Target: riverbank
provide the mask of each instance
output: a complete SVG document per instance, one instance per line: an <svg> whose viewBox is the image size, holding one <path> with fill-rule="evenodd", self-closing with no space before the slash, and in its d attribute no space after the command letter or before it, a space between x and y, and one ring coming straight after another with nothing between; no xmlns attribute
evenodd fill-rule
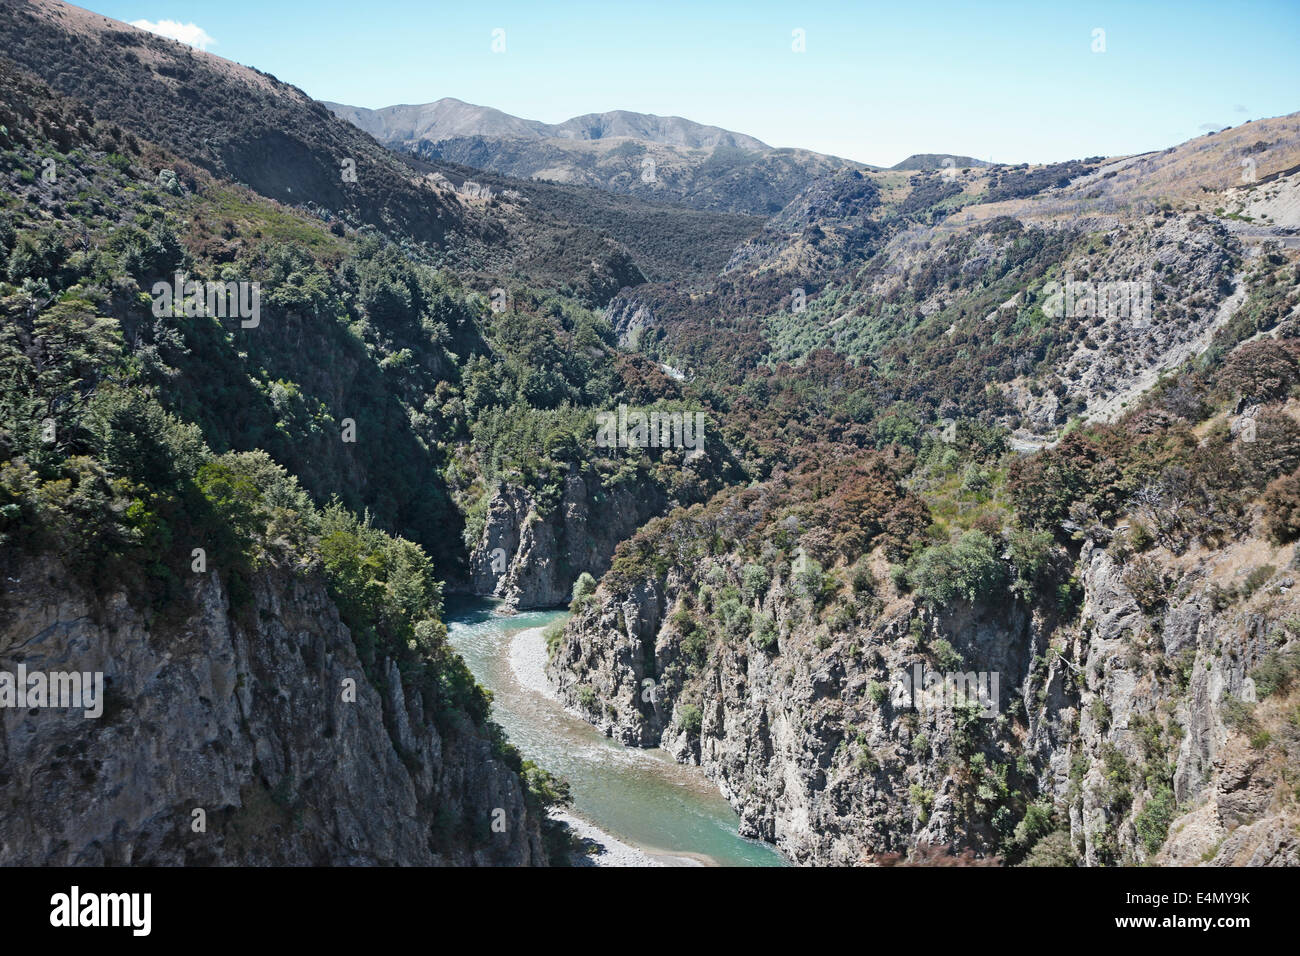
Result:
<svg viewBox="0 0 1300 956"><path fill-rule="evenodd" d="M710 861L669 854L651 854L617 839L593 824L567 811L552 811L550 817L565 822L584 845L587 851L574 856L574 865L610 867L656 867L668 865L704 865ZM512 673L520 686L543 696L559 705L561 699L544 672L547 652L543 626L519 631L511 637L509 648L509 660Z"/></svg>
<svg viewBox="0 0 1300 956"><path fill-rule="evenodd" d="M551 818L565 823L582 844L583 849L574 853L572 860L573 866L620 867L656 867L664 865L641 850L618 840L594 825L566 811L552 810L549 814Z"/></svg>
<svg viewBox="0 0 1300 956"><path fill-rule="evenodd" d="M784 861L772 848L739 838L735 813L715 787L695 768L679 764L662 750L626 747L593 727L574 709L566 708L547 678L544 629L568 616L561 610L526 611L503 617L494 601L460 599L449 602L448 624L449 640L482 685L493 693L492 715L522 754L569 782L574 802L562 810L577 842L586 848L574 862L581 866L783 865Z"/></svg>

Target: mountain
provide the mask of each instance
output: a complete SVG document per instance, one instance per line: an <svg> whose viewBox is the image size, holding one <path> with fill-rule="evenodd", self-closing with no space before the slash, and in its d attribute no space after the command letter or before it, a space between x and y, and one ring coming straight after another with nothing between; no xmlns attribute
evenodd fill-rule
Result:
<svg viewBox="0 0 1300 956"><path fill-rule="evenodd" d="M949 154L913 154L890 168L894 170L903 170L908 171L941 169L948 165L963 168L992 165L992 163L967 156L960 156Z"/></svg>
<svg viewBox="0 0 1300 956"><path fill-rule="evenodd" d="M707 773L731 799L745 835L777 842L797 863L839 865L887 861L897 849L956 845L1007 863L1043 866L1134 864L1295 865L1294 803L1272 803L1300 755L1293 719L1300 659L1292 585L1296 534L1283 505L1300 474L1300 113L1253 122L1149 154L1033 166L913 164L913 169L839 171L811 183L736 252L724 273L703 292L654 283L623 291L606 310L620 341L680 370L723 416L729 443L757 482L653 520L620 546L597 590L578 601L547 665L566 702L604 732L633 746L660 746ZM919 672L998 675L991 712L916 703L897 689Z"/></svg>
<svg viewBox="0 0 1300 956"><path fill-rule="evenodd" d="M838 169L867 167L849 161L799 149L773 149L756 138L683 119L620 111L583 115L555 125L523 119L496 110L447 98L428 104L394 106L373 110L327 102L328 109L385 144L432 161L442 160L521 178L590 186L653 201L679 203L695 209L765 216L774 213L816 177Z"/></svg>
<svg viewBox="0 0 1300 956"><path fill-rule="evenodd" d="M609 308L616 329L625 341L644 342L664 363L689 369L716 362L721 373L736 377L736 343L753 334L754 363L798 361L825 347L861 362L936 417L950 403L989 412L1031 442L1052 434L1074 415L1111 418L1170 370L1208 347L1242 305L1245 283L1261 247L1297 243L1294 197L1300 178L1300 114L1254 122L1143 156L1087 159L1056 164L839 172L812 182L755 236L739 246L711 292L686 298L655 284L627 290ZM1084 323L1060 323L1043 311L1054 288L1086 277L1105 283L1150 282L1147 317L1139 322L1101 309ZM733 337L719 339L714 312L725 314ZM1244 161L1256 179L1242 182Z"/></svg>
<svg viewBox="0 0 1300 956"><path fill-rule="evenodd" d="M261 195L343 226L366 226L422 244L469 275L482 290L520 281L577 288L594 303L644 278L619 242L593 228L556 219L504 194L463 193L413 167L297 89L269 75L55 0L22 0L0 8L0 37L6 57L61 92L86 104L91 116L171 150L180 160L219 177L245 184Z"/></svg>
<svg viewBox="0 0 1300 956"><path fill-rule="evenodd" d="M747 150L770 150L768 146L755 138L677 117L666 117L622 111L586 114L555 125L523 119L492 108L473 105L453 98L445 98L422 105L396 105L375 110L324 102L330 110L383 142L411 144L424 140L436 141L473 136L526 139L565 139L588 141L616 138L630 138L651 143L695 149L723 146Z"/></svg>

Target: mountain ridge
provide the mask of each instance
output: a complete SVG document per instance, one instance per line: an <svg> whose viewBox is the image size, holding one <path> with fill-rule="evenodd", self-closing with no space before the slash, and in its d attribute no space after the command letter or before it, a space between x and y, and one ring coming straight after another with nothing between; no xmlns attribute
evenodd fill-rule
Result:
<svg viewBox="0 0 1300 956"><path fill-rule="evenodd" d="M588 141L627 137L676 146L707 148L723 145L742 149L771 150L769 145L754 137L677 116L665 116L622 110L586 113L552 124L516 116L495 108L469 103L454 97L444 97L426 104L398 104L372 109L322 101L334 114L342 116L378 138L413 141L475 135L503 135L503 127L513 135ZM494 121L496 128L484 128L485 119Z"/></svg>
<svg viewBox="0 0 1300 956"><path fill-rule="evenodd" d="M521 179L577 185L715 212L768 216L777 212L817 178L842 169L874 169L855 161L801 149L771 147L757 138L675 116L665 117L622 110L580 115L558 124L547 124L447 97L424 105L401 104L374 110L331 102L323 103L334 115L364 131L391 149L407 152L431 162L451 162Z"/></svg>

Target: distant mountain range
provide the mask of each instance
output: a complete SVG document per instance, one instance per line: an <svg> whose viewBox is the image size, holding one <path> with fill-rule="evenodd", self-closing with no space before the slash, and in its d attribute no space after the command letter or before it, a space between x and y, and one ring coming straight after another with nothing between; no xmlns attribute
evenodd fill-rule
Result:
<svg viewBox="0 0 1300 956"><path fill-rule="evenodd" d="M424 105L397 105L374 110L326 102L327 108L382 141L412 143L478 136L523 139L563 139L589 142L614 138L628 138L672 146L701 149L725 146L740 149L766 151L772 148L756 138L677 117L663 117L620 110L577 116L556 125L520 118L493 108L473 105L454 98L447 97Z"/></svg>
<svg viewBox="0 0 1300 956"><path fill-rule="evenodd" d="M754 137L685 119L622 111L587 114L554 124L521 118L493 109L446 98L424 105L397 105L374 110L328 102L323 105L386 145L432 160L446 160L515 177L597 187L646 199L678 203L702 210L768 216L778 211L817 177L846 168L871 169L864 164L807 150L774 148Z"/></svg>

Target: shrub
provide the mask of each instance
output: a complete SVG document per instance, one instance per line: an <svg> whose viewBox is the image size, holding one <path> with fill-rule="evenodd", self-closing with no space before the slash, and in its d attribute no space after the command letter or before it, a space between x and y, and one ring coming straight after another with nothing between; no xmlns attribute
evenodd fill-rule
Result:
<svg viewBox="0 0 1300 956"><path fill-rule="evenodd" d="M709 644L707 632L701 629L694 629L690 633L683 635L681 642L681 649L683 654L690 662L698 667L703 666L707 659Z"/></svg>
<svg viewBox="0 0 1300 956"><path fill-rule="evenodd" d="M774 654L779 650L778 633L774 620L771 616L764 614L758 614L755 618L752 639L755 646L765 653Z"/></svg>
<svg viewBox="0 0 1300 956"><path fill-rule="evenodd" d="M1174 818L1176 807L1173 791L1167 786L1162 785L1146 802L1142 810L1135 819L1135 828L1147 851L1154 853L1163 845L1167 837L1170 824Z"/></svg>
<svg viewBox="0 0 1300 956"><path fill-rule="evenodd" d="M1262 499L1263 519L1267 534L1275 543L1284 544L1300 538L1300 471L1275 479L1266 488Z"/></svg>
<svg viewBox="0 0 1300 956"><path fill-rule="evenodd" d="M699 707L690 703L683 703L677 710L678 725L690 736L699 736L702 726L702 713Z"/></svg>
<svg viewBox="0 0 1300 956"><path fill-rule="evenodd" d="M917 809L919 821L924 825L928 820L935 796L935 792L916 783L912 783L909 789L909 794L911 805Z"/></svg>
<svg viewBox="0 0 1300 956"><path fill-rule="evenodd" d="M1006 582L1006 570L992 538L984 532L972 530L962 535L956 544L931 546L920 552L906 577L916 593L932 605L947 606L960 599L973 602L989 598Z"/></svg>
<svg viewBox="0 0 1300 956"><path fill-rule="evenodd" d="M1274 650L1268 653L1256 668L1251 671L1250 676L1254 680L1258 696L1262 699L1277 693L1284 693L1291 687L1300 668L1300 651L1294 650L1284 653Z"/></svg>
<svg viewBox="0 0 1300 956"><path fill-rule="evenodd" d="M767 590L770 580L770 575L766 567L757 563L749 563L744 566L741 573L742 591L747 601L753 602L762 596Z"/></svg>
<svg viewBox="0 0 1300 956"><path fill-rule="evenodd" d="M1253 569L1247 576L1240 589L1242 598L1247 599L1262 587L1277 571L1274 565L1265 565Z"/></svg>
<svg viewBox="0 0 1300 956"><path fill-rule="evenodd" d="M1284 399L1290 387L1300 379L1300 371L1292 348L1270 339L1241 345L1225 361L1218 377L1220 387L1251 402L1264 402Z"/></svg>
<svg viewBox="0 0 1300 956"><path fill-rule="evenodd" d="M1266 408L1256 416L1256 441L1235 443L1235 448L1243 460L1244 478L1254 487L1264 487L1274 478L1294 471L1300 463L1300 426L1288 414L1272 408Z"/></svg>
<svg viewBox="0 0 1300 956"><path fill-rule="evenodd" d="M1167 598L1169 585L1164 569L1154 560L1144 557L1140 557L1128 564L1121 576L1122 583L1126 586L1143 612L1151 613L1163 605Z"/></svg>
<svg viewBox="0 0 1300 956"><path fill-rule="evenodd" d="M578 577L573 586L570 610L575 612L586 606L596 590L596 581L592 575L584 571Z"/></svg>
<svg viewBox="0 0 1300 956"><path fill-rule="evenodd" d="M959 670L963 663L962 656L952 646L949 641L943 638L939 638L931 643L930 648L936 668L942 671L951 672Z"/></svg>
<svg viewBox="0 0 1300 956"><path fill-rule="evenodd" d="M1038 585L1045 577L1050 568L1054 542L1051 534L1045 531L1017 530L1011 534L1008 545L1011 566L1016 576L1011 586L1012 592L1028 603L1034 596Z"/></svg>
<svg viewBox="0 0 1300 956"><path fill-rule="evenodd" d="M1257 735L1260 729L1255 713L1255 705L1234 697L1227 697L1222 703L1222 715L1224 724L1233 730L1248 736Z"/></svg>
<svg viewBox="0 0 1300 956"><path fill-rule="evenodd" d="M523 760L521 767L521 772L530 801L536 809L569 805L572 801L571 791L568 782L543 769L530 760Z"/></svg>
<svg viewBox="0 0 1300 956"><path fill-rule="evenodd" d="M824 573L821 565L805 553L801 553L793 566L792 574L795 591L801 596L816 603L820 599L824 583Z"/></svg>
<svg viewBox="0 0 1300 956"><path fill-rule="evenodd" d="M554 658L562 644L564 628L561 622L557 621L547 626L543 632L548 654L548 658Z"/></svg>
<svg viewBox="0 0 1300 956"><path fill-rule="evenodd" d="M1079 857L1067 829L1059 829L1045 836L1032 847L1022 865L1028 867L1072 867L1078 864Z"/></svg>

